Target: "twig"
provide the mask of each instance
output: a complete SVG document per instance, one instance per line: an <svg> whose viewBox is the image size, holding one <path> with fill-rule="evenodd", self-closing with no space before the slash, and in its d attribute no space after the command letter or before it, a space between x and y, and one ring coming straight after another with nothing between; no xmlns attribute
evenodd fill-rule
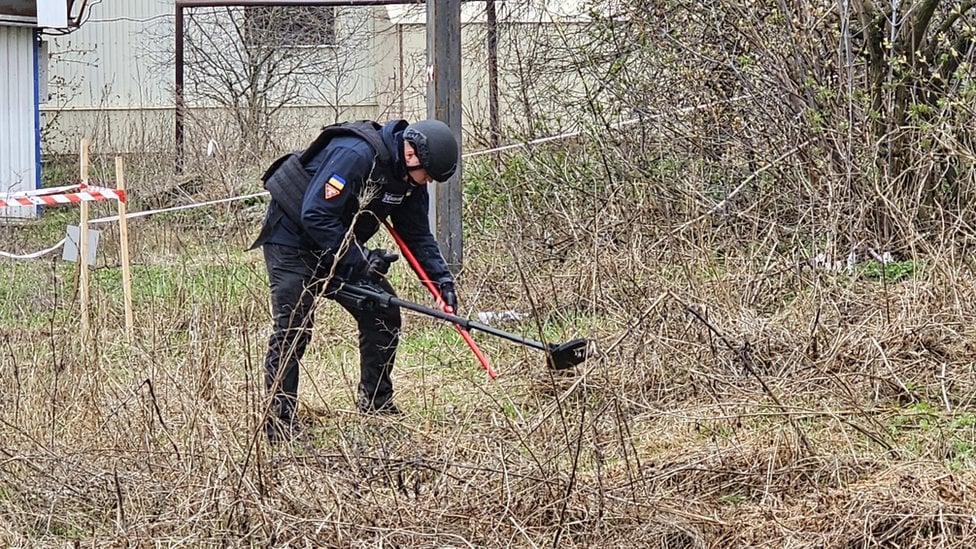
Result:
<svg viewBox="0 0 976 549"><path fill-rule="evenodd" d="M712 325L695 309L682 302L683 307L700 321L704 325L730 350L736 354L745 368L759 383L763 390L780 410L793 428L800 439L804 447L810 456L815 456L816 454L806 436L795 422L793 416L785 412L786 408L765 382L754 367L746 346L740 347L735 346L717 329Z"/></svg>

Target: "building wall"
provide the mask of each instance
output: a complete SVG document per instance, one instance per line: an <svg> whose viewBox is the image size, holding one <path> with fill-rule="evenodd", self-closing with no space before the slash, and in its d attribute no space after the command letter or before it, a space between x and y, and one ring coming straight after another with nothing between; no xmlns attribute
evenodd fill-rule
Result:
<svg viewBox="0 0 976 549"><path fill-rule="evenodd" d="M572 105L585 92L580 75L572 65L575 42L587 23L586 19L572 18L557 21L544 18L538 11L500 12L497 29L497 96L502 134L521 139L526 137L525 133L555 124L574 128L578 117ZM426 97L427 90L426 19L423 6L390 8L390 19L377 26L377 76L395 83L391 92L379 96L378 113L396 113L399 117L413 119L425 117L427 112ZM487 145L489 133L489 87L487 52L487 27L482 3L466 3L462 5L461 53L462 123L465 150ZM511 3L499 3L500 10L505 5L511 7Z"/></svg>
<svg viewBox="0 0 976 549"><path fill-rule="evenodd" d="M123 2L106 2L90 3L90 16L79 29L62 36L47 36L50 54L49 97L42 98L41 115L43 129L42 150L46 153L74 153L83 137L92 139L92 152L121 152L149 148L163 139L172 140L173 82L172 65L174 9L173 0L127 0Z"/></svg>
<svg viewBox="0 0 976 549"><path fill-rule="evenodd" d="M0 26L0 66L5 67L4 77L0 81L0 195L9 192L31 190L39 187L39 175L37 155L36 92L36 72L34 30L28 27ZM28 217L35 215L36 207L18 208L0 208L0 217Z"/></svg>
<svg viewBox="0 0 976 549"><path fill-rule="evenodd" d="M174 146L174 0L129 0L93 4L90 19L78 30L66 36L51 38L51 99L42 106L42 151L73 153L81 136L92 139L92 152L171 151ZM340 66L291 77L303 80L302 90L273 115L270 139L284 148L300 148L324 124L343 119L368 118L383 120L398 118L417 119L426 116L427 77L425 7L407 6L341 8L337 35L351 37L342 48L309 50L308 55L334 56ZM499 97L502 120L522 119L533 114L559 113L560 105L546 102L562 95L557 90L578 87L574 75L542 63L535 56L546 51L545 40L561 45L567 27L579 21L542 4L557 4L567 13L579 2L533 1L517 3L499 2ZM462 3L462 109L465 134L484 140L488 117L487 76L483 3ZM198 99L187 106L200 112L187 115L186 147L206 151L213 145L227 149L247 147L226 130L235 122L213 112L212 105ZM190 66L184 71L188 89L203 79L225 76L220 70L206 75ZM230 8L197 8L184 11L190 17L222 10L225 15ZM532 73L525 73L520 63L533 58Z"/></svg>
<svg viewBox="0 0 976 549"><path fill-rule="evenodd" d="M51 92L49 101L42 105L43 149L46 153L72 153L81 137L90 137L93 152L132 152L172 150L174 141L175 109L175 9L173 0L127 0L123 2L100 2L91 5L91 16L79 29L65 36L50 37L51 63ZM292 75L302 89L277 118L283 120L301 119L301 110L307 108L332 116L324 119L302 120L311 128L367 110L373 115L375 108L372 8L342 8L337 33L354 34L341 49L328 47L297 50L296 55L316 55L326 60L331 56L340 67L336 70ZM203 99L193 99L193 85L223 77L225 73L195 71L188 51L184 75L189 109L207 110L215 105ZM239 15L239 8L184 8L187 29L191 28L190 18L207 25L218 14L225 19ZM204 140L219 139L221 135L207 135L205 125L186 138ZM239 71L241 67L230 67L229 71Z"/></svg>

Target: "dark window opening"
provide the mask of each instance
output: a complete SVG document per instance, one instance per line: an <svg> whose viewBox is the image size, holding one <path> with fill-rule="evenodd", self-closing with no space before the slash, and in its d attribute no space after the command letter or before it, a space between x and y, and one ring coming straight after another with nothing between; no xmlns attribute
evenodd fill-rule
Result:
<svg viewBox="0 0 976 549"><path fill-rule="evenodd" d="M32 19L36 19L37 15L37 0L6 0L0 3L0 16L9 16L11 20L15 18Z"/></svg>

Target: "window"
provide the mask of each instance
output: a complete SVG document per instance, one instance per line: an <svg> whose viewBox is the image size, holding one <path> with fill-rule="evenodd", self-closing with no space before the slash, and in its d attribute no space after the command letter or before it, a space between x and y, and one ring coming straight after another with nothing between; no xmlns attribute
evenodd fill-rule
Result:
<svg viewBox="0 0 976 549"><path fill-rule="evenodd" d="M246 25L250 42L255 45L274 45L280 47L302 47L331 46L336 44L336 8L331 6L285 7L252 6L245 8Z"/></svg>
<svg viewBox="0 0 976 549"><path fill-rule="evenodd" d="M0 2L0 22L26 24L36 22L36 15L37 11L36 0L13 0L11 1L4 1Z"/></svg>

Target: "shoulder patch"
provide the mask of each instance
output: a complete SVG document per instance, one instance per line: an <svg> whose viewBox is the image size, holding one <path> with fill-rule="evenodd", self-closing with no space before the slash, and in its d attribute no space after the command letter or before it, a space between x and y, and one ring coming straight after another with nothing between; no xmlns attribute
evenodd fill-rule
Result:
<svg viewBox="0 0 976 549"><path fill-rule="evenodd" d="M340 175L334 172L324 186L324 193L325 199L331 199L340 195L345 185L345 179Z"/></svg>

